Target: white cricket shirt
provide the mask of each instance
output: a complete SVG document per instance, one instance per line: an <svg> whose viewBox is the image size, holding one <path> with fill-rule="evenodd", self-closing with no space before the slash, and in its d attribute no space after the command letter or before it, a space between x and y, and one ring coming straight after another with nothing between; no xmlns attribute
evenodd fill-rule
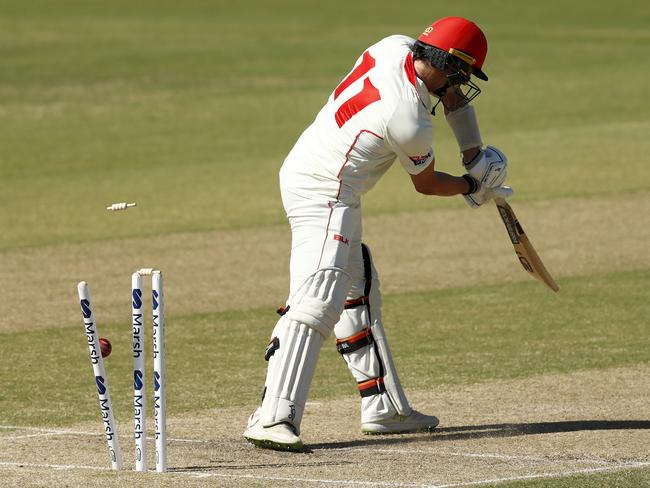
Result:
<svg viewBox="0 0 650 488"><path fill-rule="evenodd" d="M411 52L414 39L406 36L395 35L386 38L371 46L360 56L351 72L346 76L334 91L311 125L304 131L285 160L280 173L282 186L299 195L324 197L348 203L357 203L360 195L371 189L397 158L408 173L414 175L424 170L434 159L432 144L431 100L425 85L415 74Z"/></svg>

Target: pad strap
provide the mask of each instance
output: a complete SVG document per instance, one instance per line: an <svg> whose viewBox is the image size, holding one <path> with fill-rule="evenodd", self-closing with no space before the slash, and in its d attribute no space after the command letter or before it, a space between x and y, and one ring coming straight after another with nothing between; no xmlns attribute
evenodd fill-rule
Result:
<svg viewBox="0 0 650 488"><path fill-rule="evenodd" d="M264 359L268 362L270 358L274 355L276 350L279 349L280 345L279 339L277 337L273 337L271 341L265 350Z"/></svg>
<svg viewBox="0 0 650 488"><path fill-rule="evenodd" d="M373 379L366 381L358 383L358 387L361 397L367 397L379 394L386 392L386 387L385 387L383 378L373 378Z"/></svg>
<svg viewBox="0 0 650 488"><path fill-rule="evenodd" d="M370 296L372 288L372 261L368 247L362 243L361 245L362 251L362 255L364 266L364 277L365 281L364 292L364 296ZM381 379L384 376L386 371L382 359L377 342L374 342L374 349L379 366L379 375ZM368 300L366 304L368 318L368 322L372 327L373 319L370 301ZM382 388L383 386L383 378L382 381Z"/></svg>
<svg viewBox="0 0 650 488"><path fill-rule="evenodd" d="M366 346L373 344L374 339L370 328L367 328L352 336L341 339L337 339L336 344L337 351L341 354L348 354L358 350Z"/></svg>

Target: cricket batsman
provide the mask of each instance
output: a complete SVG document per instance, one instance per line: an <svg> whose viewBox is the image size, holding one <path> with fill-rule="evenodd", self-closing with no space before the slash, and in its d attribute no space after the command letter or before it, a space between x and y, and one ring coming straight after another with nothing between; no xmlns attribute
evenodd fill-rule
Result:
<svg viewBox="0 0 650 488"><path fill-rule="evenodd" d="M302 134L284 161L279 175L282 199L292 232L289 296L265 353L268 367L261 406L250 416L244 437L258 447L299 452L304 446L299 436L302 416L322 344L334 332L337 347L357 383L361 399L361 431L370 434L391 434L434 430L440 421L434 416L422 414L411 407L398 377L382 322L379 281L369 248L362 241L361 196L371 189L396 159L410 176L415 190L423 194L438 196L462 195L470 207L475 208L497 196L508 197L513 191L503 185L507 175L507 159L500 150L483 144L474 107L470 103L481 91L472 78L488 81L482 69L487 53L487 39L477 24L460 17L445 17L431 24L417 39L395 34L376 43L363 52L348 75L338 84L312 124ZM455 176L435 170L431 117L439 103L458 142L465 174Z"/></svg>

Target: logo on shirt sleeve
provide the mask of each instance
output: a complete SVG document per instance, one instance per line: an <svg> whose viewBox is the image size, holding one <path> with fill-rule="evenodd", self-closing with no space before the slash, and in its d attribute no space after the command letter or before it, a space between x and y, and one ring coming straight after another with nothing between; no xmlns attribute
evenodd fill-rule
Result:
<svg viewBox="0 0 650 488"><path fill-rule="evenodd" d="M427 162L431 156L431 152L429 152L425 155L409 156L409 158L413 163L416 166L423 164Z"/></svg>

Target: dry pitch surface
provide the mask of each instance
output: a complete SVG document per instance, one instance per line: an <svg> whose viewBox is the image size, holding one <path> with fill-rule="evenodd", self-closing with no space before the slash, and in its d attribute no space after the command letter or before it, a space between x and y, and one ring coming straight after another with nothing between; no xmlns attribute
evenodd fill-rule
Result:
<svg viewBox="0 0 650 488"><path fill-rule="evenodd" d="M512 381L493 381L477 385L437 388L433 391L410 391L413 405L427 411L433 411L441 417L441 426L434 433L393 436L364 436L358 433L358 407L356 399L309 403L303 426L308 450L301 454L282 453L257 449L246 443L241 434L248 411L241 408L203 411L187 417L173 417L169 424L170 472L165 475L110 472L105 444L96 422L77 425L64 429L0 427L0 470L3 486L128 486L143 482L157 486L354 486L381 487L452 487L488 485L499 481L553 478L577 474L602 473L650 467L650 422L640 413L647 412L647 392L650 386L650 365L589 372L540 376L532 379ZM121 438L127 470L132 468L132 442L126 433Z"/></svg>

